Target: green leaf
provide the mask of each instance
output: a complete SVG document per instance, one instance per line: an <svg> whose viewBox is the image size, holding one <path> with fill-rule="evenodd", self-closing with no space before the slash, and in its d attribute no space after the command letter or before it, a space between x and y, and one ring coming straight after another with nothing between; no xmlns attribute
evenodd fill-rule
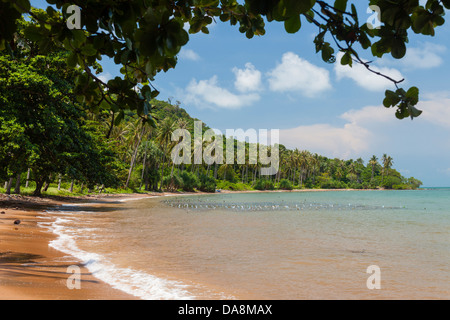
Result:
<svg viewBox="0 0 450 320"><path fill-rule="evenodd" d="M419 117L422 113L422 111L413 106L409 105L408 104L409 113L412 120L415 117Z"/></svg>
<svg viewBox="0 0 450 320"><path fill-rule="evenodd" d="M300 15L295 15L293 16L284 22L284 24L285 30L289 33L295 33L299 31L301 27L301 24Z"/></svg>
<svg viewBox="0 0 450 320"><path fill-rule="evenodd" d="M26 37L31 40L36 42L41 41L44 36L40 29L36 26L34 25L30 25L30 26L26 28L24 32Z"/></svg>
<svg viewBox="0 0 450 320"><path fill-rule="evenodd" d="M334 4L334 8L340 11L346 11L347 5L348 0L336 0Z"/></svg>
<svg viewBox="0 0 450 320"><path fill-rule="evenodd" d="M329 43L324 43L324 44L322 48L322 60L328 63L334 63L335 61L334 53L334 49L331 47Z"/></svg>
<svg viewBox="0 0 450 320"><path fill-rule="evenodd" d="M443 0L440 2L442 2L446 9L450 9L450 0Z"/></svg>
<svg viewBox="0 0 450 320"><path fill-rule="evenodd" d="M77 64L78 61L78 57L76 53L74 52L73 52L68 56L67 60L67 64L69 68L75 68Z"/></svg>
<svg viewBox="0 0 450 320"><path fill-rule="evenodd" d="M83 44L86 40L86 36L84 31L83 30L73 29L71 32L76 43L75 44L76 47L78 47Z"/></svg>
<svg viewBox="0 0 450 320"><path fill-rule="evenodd" d="M28 0L18 0L14 1L14 6L18 11L22 13L26 13L30 11L31 8L30 3Z"/></svg>
<svg viewBox="0 0 450 320"><path fill-rule="evenodd" d="M392 56L397 59L400 59L404 57L406 53L406 46L402 39L396 39L393 43L393 45L391 51Z"/></svg>
<svg viewBox="0 0 450 320"><path fill-rule="evenodd" d="M119 125L122 120L123 120L124 116L124 111L123 113L122 109L116 117L114 121L114 123L116 126Z"/></svg>
<svg viewBox="0 0 450 320"><path fill-rule="evenodd" d="M406 97L412 105L416 105L418 103L419 99L419 89L416 87L411 87L406 93Z"/></svg>
<svg viewBox="0 0 450 320"><path fill-rule="evenodd" d="M284 0L284 7L286 11L286 16L290 16L300 14L306 13L308 11L313 7L316 1L314 0Z"/></svg>
<svg viewBox="0 0 450 320"><path fill-rule="evenodd" d="M361 32L359 36L359 41L363 49L366 49L370 47L371 46L371 42L367 36L368 35L364 32Z"/></svg>
<svg viewBox="0 0 450 320"><path fill-rule="evenodd" d="M401 100L401 98L398 93L394 92L390 90L386 90L385 93L385 98L383 101L383 105L387 108L397 105Z"/></svg>
<svg viewBox="0 0 450 320"><path fill-rule="evenodd" d="M352 52L348 51L342 56L341 60L341 64L343 65L347 65L352 66L352 60L351 53Z"/></svg>
<svg viewBox="0 0 450 320"><path fill-rule="evenodd" d="M84 55L89 56L95 56L97 54L97 50L94 48L93 44L87 44L81 49L81 53Z"/></svg>

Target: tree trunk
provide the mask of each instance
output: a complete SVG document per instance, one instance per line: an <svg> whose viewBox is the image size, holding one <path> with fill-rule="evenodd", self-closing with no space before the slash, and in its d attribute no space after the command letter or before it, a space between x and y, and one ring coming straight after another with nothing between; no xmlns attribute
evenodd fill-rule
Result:
<svg viewBox="0 0 450 320"><path fill-rule="evenodd" d="M43 190L43 191L47 191L49 186L52 179L52 174L50 174L48 178L48 182L45 182L45 184Z"/></svg>
<svg viewBox="0 0 450 320"><path fill-rule="evenodd" d="M301 189L303 181L302 180L302 172L300 168L299 175L299 186Z"/></svg>
<svg viewBox="0 0 450 320"><path fill-rule="evenodd" d="M172 178L173 176L175 162L172 162L171 176Z"/></svg>
<svg viewBox="0 0 450 320"><path fill-rule="evenodd" d="M58 188L57 188L59 192L61 188L61 182L62 178L61 180L61 175L59 175L58 184Z"/></svg>
<svg viewBox="0 0 450 320"><path fill-rule="evenodd" d="M160 190L162 191L163 184L164 172L165 157L167 145L165 145L162 157L161 175Z"/></svg>
<svg viewBox="0 0 450 320"><path fill-rule="evenodd" d="M143 184L144 184L144 180L146 168L146 161L147 153L148 141L147 141L145 149L144 157L143 162L143 166L141 178L141 183L139 189L139 190L141 189ZM147 189L147 183L145 183L145 189Z"/></svg>
<svg viewBox="0 0 450 320"><path fill-rule="evenodd" d="M74 179L72 179L69 191L71 193L73 193L74 183Z"/></svg>
<svg viewBox="0 0 450 320"><path fill-rule="evenodd" d="M42 179L36 180L36 188L34 192L33 191L33 196L41 196L41 190L44 183L44 179L40 178Z"/></svg>
<svg viewBox="0 0 450 320"><path fill-rule="evenodd" d="M13 179L13 177L11 177L8 182L9 183L7 183L6 194L10 195L8 194L11 194L11 190Z"/></svg>
<svg viewBox="0 0 450 320"><path fill-rule="evenodd" d="M25 188L28 188L30 176L31 170L31 168L28 168L26 180Z"/></svg>
<svg viewBox="0 0 450 320"><path fill-rule="evenodd" d="M129 172L128 177L126 183L125 188L128 188L128 186L131 175L134 165L138 149L138 148L140 144L141 139L144 132L144 128L145 128L143 125L141 133L138 137L138 141L135 148L134 153L132 157Z"/></svg>
<svg viewBox="0 0 450 320"><path fill-rule="evenodd" d="M15 194L20 194L20 187L21 177L21 173L17 173L16 179L16 183L14 191Z"/></svg>

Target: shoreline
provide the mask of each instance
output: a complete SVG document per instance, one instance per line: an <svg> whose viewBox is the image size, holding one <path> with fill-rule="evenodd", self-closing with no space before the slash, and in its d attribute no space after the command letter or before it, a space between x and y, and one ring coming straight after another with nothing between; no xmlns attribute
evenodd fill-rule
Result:
<svg viewBox="0 0 450 320"><path fill-rule="evenodd" d="M51 196L39 198L30 196L10 195L0 194L0 300L139 300L139 298L125 293L98 279L79 261L75 258L51 247L50 242L58 237L47 228L40 227L38 223L51 222L51 217L44 212L64 204L91 203L109 203L117 201L127 201L148 198L189 195L280 192L315 192L338 191L363 191L356 189L295 189L293 190L247 190L241 191L221 190L215 193L195 192L157 192L125 194L95 194L83 196ZM81 273L81 289L70 289L66 286L71 273L67 272L69 266L79 266ZM19 224L14 224L15 220L20 220Z"/></svg>
<svg viewBox="0 0 450 320"><path fill-rule="evenodd" d="M0 195L0 300L139 300L139 298L125 293L98 279L77 259L51 247L50 242L56 239L57 235L37 224L44 222L52 222L44 211L65 204L70 204L100 200L105 201L128 198L126 194L89 197L61 197L39 198L24 196L12 196ZM71 275L69 267L77 266L81 274L80 289L69 289L67 285L68 280ZM16 220L20 220L20 224L14 224Z"/></svg>

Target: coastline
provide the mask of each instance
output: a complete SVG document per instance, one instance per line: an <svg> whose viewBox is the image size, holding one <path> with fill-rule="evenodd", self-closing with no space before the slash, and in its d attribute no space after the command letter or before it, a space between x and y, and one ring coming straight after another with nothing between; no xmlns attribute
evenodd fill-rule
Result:
<svg viewBox="0 0 450 320"><path fill-rule="evenodd" d="M58 237L49 230L38 225L43 222L51 222L51 218L45 211L64 204L71 204L91 202L106 203L112 201L122 201L152 197L156 197L207 194L202 192L188 193L190 192L176 193L164 192L162 193L115 194L90 195L77 197L53 197L41 198L12 195L0 195L0 300L138 300L138 298L125 293L98 279L74 257L68 255L53 248L49 244ZM350 189L341 190L331 189L295 189L293 190L269 190L261 191L257 190L239 191L222 190L215 193L251 193L274 192L311 192L334 191L354 191ZM68 289L67 281L71 274L67 272L67 267L77 265L81 271L81 289ZM15 220L21 220L19 225L14 224Z"/></svg>
<svg viewBox="0 0 450 320"><path fill-rule="evenodd" d="M23 196L12 196L0 195L0 300L137 300L138 298L127 294L99 280L91 273L76 259L50 247L49 243L58 237L49 230L38 226L38 222L49 221L49 216L45 214L45 210L53 208L64 203L77 203L101 199L105 200L113 198L128 198L128 195L107 195L100 197L64 197L38 198ZM72 273L67 273L68 266L79 266L81 274L80 289L69 289L66 282ZM14 224L15 220L21 220L19 225Z"/></svg>

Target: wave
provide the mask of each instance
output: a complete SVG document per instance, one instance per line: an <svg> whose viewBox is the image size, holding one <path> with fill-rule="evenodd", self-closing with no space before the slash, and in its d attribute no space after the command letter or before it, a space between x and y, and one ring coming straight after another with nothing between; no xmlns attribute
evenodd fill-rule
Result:
<svg viewBox="0 0 450 320"><path fill-rule="evenodd" d="M71 223L71 220L57 216L54 222L50 224L44 222L41 226L49 228L58 238L50 242L49 246L64 253L72 256L81 261L84 266L91 272L93 276L117 289L129 294L145 300L190 300L196 297L187 291L188 285L178 281L163 279L139 270L135 270L131 268L122 268L117 266L105 257L97 253L84 251L77 246L76 238L64 224ZM52 213L56 213L60 215L61 212L47 212Z"/></svg>

